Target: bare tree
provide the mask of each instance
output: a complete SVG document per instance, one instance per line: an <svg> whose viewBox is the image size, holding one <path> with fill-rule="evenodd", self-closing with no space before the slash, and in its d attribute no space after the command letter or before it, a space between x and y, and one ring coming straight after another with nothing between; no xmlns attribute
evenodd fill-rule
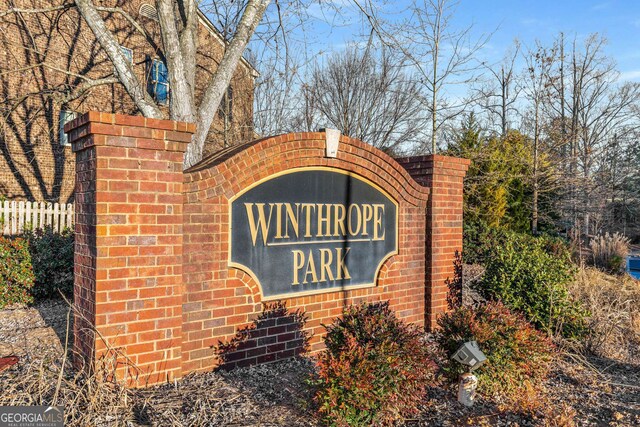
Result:
<svg viewBox="0 0 640 427"><path fill-rule="evenodd" d="M591 223L594 216L600 216L607 196L599 191L599 184L594 173L601 168L601 162L606 158L605 154L614 134L620 137L623 129L627 132L637 128L637 119L633 110L640 94L640 84L618 82L619 74L612 59L605 54L606 39L597 34L592 34L580 42L575 36L568 50L562 32L552 48L556 53L555 69L549 71L550 95L548 106L548 121L556 128L553 133L557 141L555 145L562 149L557 152L565 166L563 180L566 186L564 201L565 211L569 213L569 221L575 228L578 223L583 224L582 234L588 235L595 229Z"/></svg>
<svg viewBox="0 0 640 427"><path fill-rule="evenodd" d="M607 194L601 220L604 230L612 232L620 232L627 235L640 234L640 149L637 143L639 135L637 125L630 128L624 127L616 130L606 145L601 164L597 172L597 178L599 182L600 192Z"/></svg>
<svg viewBox="0 0 640 427"><path fill-rule="evenodd" d="M471 36L473 24L459 29L454 28L453 20L459 1L455 0L414 0L402 14L407 17L396 23L389 23L379 16L378 8L374 0L353 0L370 24L373 31L384 45L403 54L419 78L422 93L421 102L430 115L430 147L425 147L435 154L438 149L438 135L454 119L464 112L473 102L458 93L452 94L451 88L466 85L475 79L475 72L481 67L476 56L488 41L491 35L483 35L477 39Z"/></svg>
<svg viewBox="0 0 640 427"><path fill-rule="evenodd" d="M197 129L185 156L185 166L192 165L202 157L205 141L219 106L245 49L265 13L270 0L246 0L240 3L237 22L225 45L223 54L215 71L205 84L203 94L196 100L196 82L198 38L198 28L202 13L197 0L155 0L160 30L161 46L156 46L156 41L136 19L117 3L112 7L96 4L91 0L59 0L59 4L44 8L19 8L10 3L8 9L0 13L3 17L9 14L43 14L63 10L76 9L95 37L99 46L113 65L115 79L121 83L139 111L146 117L157 118L166 118L164 112L146 90L146 83L134 72L133 65L121 48L116 35L105 20L105 16L117 14L128 22L133 29L143 35L156 48L166 64L171 91L168 118L181 121L197 122ZM74 91L113 82L112 78L107 80L86 78Z"/></svg>
<svg viewBox="0 0 640 427"><path fill-rule="evenodd" d="M425 105L430 115L431 145L431 153L437 153L437 136L441 127L451 119L458 116L468 104L468 100L452 98L447 92L453 85L466 84L474 79L473 73L477 70L479 65L475 56L488 40L489 35L473 41L471 35L472 25L455 30L452 21L459 2L450 0L415 0L411 8L411 17L397 29L397 34L406 34L399 44L404 52L412 61L420 76L422 87L425 92Z"/></svg>
<svg viewBox="0 0 640 427"><path fill-rule="evenodd" d="M541 191L554 191L555 187L549 185L550 181L548 174L542 173L541 160L547 154L542 152L541 141L545 124L543 114L550 95L550 77L557 57L554 49L548 50L538 44L534 50L529 50L524 56L526 64L526 80L523 88L525 95L531 107L532 113L528 118L525 117L524 123L530 123L533 142L532 147L532 173L531 180L532 192L531 231L533 235L538 235L539 207L539 200ZM545 180L547 185L543 187Z"/></svg>
<svg viewBox="0 0 640 427"><path fill-rule="evenodd" d="M247 0L239 22L216 70L206 85L205 91L198 106L195 97L196 61L198 14L198 2L194 0L156 0L165 58L172 90L172 101L170 105L170 118L174 120L197 122L198 127L185 155L185 166L195 165L202 157L206 136L235 70L250 39L261 20L271 0ZM114 36L108 29L98 10L91 0L74 0L78 10L113 63L117 76L142 113L148 117L161 118L162 114L140 82Z"/></svg>
<svg viewBox="0 0 640 427"><path fill-rule="evenodd" d="M363 140L383 150L399 152L420 141L420 132L425 122L419 98L419 85L411 76L403 72L403 63L384 48L378 52L369 44L365 49L352 46L330 57L325 64L314 69L310 81L305 86L304 94L307 110L302 112L304 118L299 121L312 127L325 126L338 128L344 134Z"/></svg>
<svg viewBox="0 0 640 427"><path fill-rule="evenodd" d="M520 53L520 43L516 40L513 46L499 63L494 65L488 65L483 63L483 69L488 72L484 74L488 77L481 80L479 86L473 90L474 94L473 98L477 100L479 107L489 115L490 122L495 123L497 119L497 125L500 135L504 138L513 125L513 121L512 116L517 113L519 96L522 90L522 85L516 69L516 62Z"/></svg>

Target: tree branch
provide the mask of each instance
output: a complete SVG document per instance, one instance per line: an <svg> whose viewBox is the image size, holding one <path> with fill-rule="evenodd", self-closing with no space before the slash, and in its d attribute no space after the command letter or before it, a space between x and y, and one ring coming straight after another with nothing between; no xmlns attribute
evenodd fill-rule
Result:
<svg viewBox="0 0 640 427"><path fill-rule="evenodd" d="M222 98L230 82L236 67L250 39L262 18L270 0L249 0L232 40L228 45L217 69L209 81L198 110L198 126L193 142L188 146L185 158L185 166L189 167L201 159L203 151L205 139Z"/></svg>
<svg viewBox="0 0 640 427"><path fill-rule="evenodd" d="M146 41L150 44L154 51L162 55L163 55L161 49L157 45L155 41L137 21L129 14L120 7L101 7L96 7L96 10L101 12L116 13L122 15L134 28L138 32L145 37Z"/></svg>
<svg viewBox="0 0 640 427"><path fill-rule="evenodd" d="M116 77L107 77L107 78L92 80L88 80L83 84L76 86L73 90L62 96L54 97L57 101L63 104L77 99L83 96L86 92L95 87L103 85L121 83Z"/></svg>
<svg viewBox="0 0 640 427"><path fill-rule="evenodd" d="M154 118L162 118L162 113L139 80L135 74L132 66L123 53L121 47L107 27L91 0L75 0L76 5L80 13L94 34L101 46L105 51L115 67L117 76L137 106L144 116Z"/></svg>
<svg viewBox="0 0 640 427"><path fill-rule="evenodd" d="M28 14L32 14L45 13L69 9L73 7L73 4L69 3L61 5L45 8L35 8L29 9L12 7L6 10L7 11L0 12L0 18L12 14L17 14L21 13Z"/></svg>

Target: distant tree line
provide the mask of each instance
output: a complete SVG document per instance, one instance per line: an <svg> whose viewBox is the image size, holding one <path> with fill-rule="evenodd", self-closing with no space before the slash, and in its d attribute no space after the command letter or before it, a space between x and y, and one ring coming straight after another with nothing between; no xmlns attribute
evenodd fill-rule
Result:
<svg viewBox="0 0 640 427"><path fill-rule="evenodd" d="M309 64L288 86L289 100L280 110L256 108L257 123L269 121L260 117L288 117L275 131L306 130L333 127L396 155L438 152L470 158L473 162L466 183L466 220L537 234L542 231L559 232L576 239L614 231L640 238L640 149L637 143L640 132L640 84L622 81L613 59L605 53L606 40L599 34L568 38L561 32L549 45L538 42L526 48L516 41L498 64L488 64L480 60L480 50L487 38L471 41L469 29L450 32L451 2L439 0L414 3L414 15L396 26L382 25L373 13L369 16L377 35ZM269 92L258 81L256 99L270 100ZM267 87L275 93L283 88L272 83Z"/></svg>
<svg viewBox="0 0 640 427"><path fill-rule="evenodd" d="M467 187L468 210L470 218L477 217L490 224L530 230L535 234L542 229L562 231L575 238L592 236L609 231L618 231L635 238L640 235L640 160L637 144L640 127L639 103L640 87L638 83L622 82L612 59L604 53L605 39L596 33L582 40L569 39L561 33L549 47L539 43L520 53L525 65L523 71L515 72L513 58L509 57L502 63L490 68L486 79L477 83L476 95L468 117L452 130L449 151L470 158L474 161Z"/></svg>

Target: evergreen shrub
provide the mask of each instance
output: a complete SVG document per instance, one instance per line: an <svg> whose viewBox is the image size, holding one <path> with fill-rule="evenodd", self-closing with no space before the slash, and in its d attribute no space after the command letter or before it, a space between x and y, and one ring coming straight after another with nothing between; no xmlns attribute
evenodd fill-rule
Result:
<svg viewBox="0 0 640 427"><path fill-rule="evenodd" d="M464 342L475 340L487 358L486 362L474 372L478 379L478 390L481 394L500 400L525 406L536 400L536 396L542 392L544 380L551 368L551 362L556 353L555 347L548 336L534 328L522 315L512 312L501 302L491 302L478 307L459 307L440 316L438 320L439 329L435 331L435 339L445 355L441 364L445 376L454 381L469 368L449 359Z"/></svg>
<svg viewBox="0 0 640 427"><path fill-rule="evenodd" d="M59 297L59 292L69 295L73 293L74 271L74 233L67 229L60 233L55 232L51 227L45 227L44 231L40 229L24 234L28 241L35 278L35 284L32 290L33 296L38 299Z"/></svg>
<svg viewBox="0 0 640 427"><path fill-rule="evenodd" d="M30 291L34 283L34 275L27 241L21 238L12 239L8 238L0 237L0 309L12 304L21 303L31 303L33 299Z"/></svg>
<svg viewBox="0 0 640 427"><path fill-rule="evenodd" d="M463 243L463 259L465 264L483 264L490 251L494 246L499 245L507 233L506 229L490 227L486 222L479 220L467 220L466 217L464 222Z"/></svg>
<svg viewBox="0 0 640 427"><path fill-rule="evenodd" d="M371 426L392 425L404 417L416 414L426 395L428 386L432 384L435 365L423 341L424 331L417 326L406 323L398 319L390 308L388 302L378 303L366 303L345 308L342 317L325 327L327 331L325 339L326 350L319 357L318 375L313 382L317 387L316 400L321 414L331 426Z"/></svg>
<svg viewBox="0 0 640 427"><path fill-rule="evenodd" d="M576 270L571 261L569 248L562 240L546 236L535 237L521 233L507 232L498 244L494 245L489 249L485 258L486 271L478 289L485 298L501 301L513 310L523 313L529 322L550 335L558 334L571 338L580 336L583 331L585 314L578 303L571 298L567 290L568 285L574 278Z"/></svg>

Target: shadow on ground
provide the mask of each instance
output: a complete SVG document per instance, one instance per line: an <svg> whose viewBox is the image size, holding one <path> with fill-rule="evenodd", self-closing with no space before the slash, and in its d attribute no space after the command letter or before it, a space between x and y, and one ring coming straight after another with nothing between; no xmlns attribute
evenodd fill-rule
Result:
<svg viewBox="0 0 640 427"><path fill-rule="evenodd" d="M64 348L67 329L69 323L69 350L72 346L72 316L67 317L70 308L63 299L41 301L30 307L24 306L18 306L7 309L0 310L0 357L11 356L17 356L22 360L33 360L48 357L56 357L62 354Z"/></svg>

